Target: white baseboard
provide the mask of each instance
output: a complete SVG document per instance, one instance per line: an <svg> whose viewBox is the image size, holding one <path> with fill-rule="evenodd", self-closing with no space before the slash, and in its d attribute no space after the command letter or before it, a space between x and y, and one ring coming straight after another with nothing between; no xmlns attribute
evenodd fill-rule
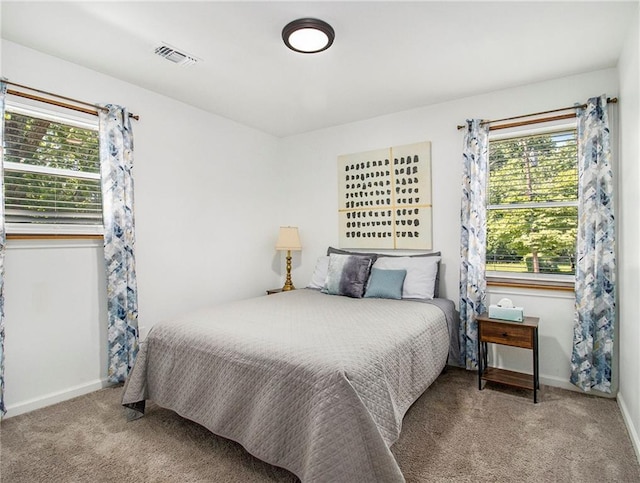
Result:
<svg viewBox="0 0 640 483"><path fill-rule="evenodd" d="M627 428L630 437L639 463L640 463L640 436L638 432L637 428L635 428L628 411L627 406L622 396L619 392L617 396L617 401L621 411L623 419Z"/></svg>
<svg viewBox="0 0 640 483"><path fill-rule="evenodd" d="M2 419L6 419L54 404L96 391L112 385L106 378L89 382L89 383L71 387L64 390L52 393L33 399L7 406L7 411Z"/></svg>

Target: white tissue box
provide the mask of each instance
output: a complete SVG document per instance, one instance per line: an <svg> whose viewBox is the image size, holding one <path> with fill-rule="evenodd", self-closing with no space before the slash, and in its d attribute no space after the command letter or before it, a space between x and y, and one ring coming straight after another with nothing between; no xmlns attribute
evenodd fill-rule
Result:
<svg viewBox="0 0 640 483"><path fill-rule="evenodd" d="M522 307L504 307L497 305L490 305L489 308L488 314L490 318L518 322L522 322L524 319L524 312Z"/></svg>

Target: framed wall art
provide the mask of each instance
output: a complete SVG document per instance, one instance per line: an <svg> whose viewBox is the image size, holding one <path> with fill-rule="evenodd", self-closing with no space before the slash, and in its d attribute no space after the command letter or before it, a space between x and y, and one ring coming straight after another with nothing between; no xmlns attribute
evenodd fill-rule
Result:
<svg viewBox="0 0 640 483"><path fill-rule="evenodd" d="M339 206L339 243L342 248L396 249L432 249L431 152L431 142L422 142L414 144L387 148L361 153L338 156Z"/></svg>

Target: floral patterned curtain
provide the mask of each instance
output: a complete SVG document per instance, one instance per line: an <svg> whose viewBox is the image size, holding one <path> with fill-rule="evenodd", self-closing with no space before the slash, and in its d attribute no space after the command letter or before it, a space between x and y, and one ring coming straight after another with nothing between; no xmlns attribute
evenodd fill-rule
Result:
<svg viewBox="0 0 640 483"><path fill-rule="evenodd" d="M129 115L126 109L113 105L106 105L107 111L100 111L100 146L104 231L104 254L106 267L109 323L108 328L109 382L121 382L125 380L134 364L138 349L138 326L137 289L134 252L135 238L134 226L132 165L133 161L133 139Z"/></svg>
<svg viewBox="0 0 640 483"><path fill-rule="evenodd" d="M615 298L615 224L613 200L613 181L606 95L588 99L587 107L578 111L578 135L579 191L576 281L575 285L576 307L573 348L571 362L571 382L586 392L595 389L607 393L611 393L613 341L616 315Z"/></svg>
<svg viewBox="0 0 640 483"><path fill-rule="evenodd" d="M4 208L4 171L3 167L4 149L4 129L5 107L5 101L7 86L5 82L0 82L0 194L2 198L0 201L0 416L4 415L6 411L4 400L4 340L5 336L4 325L4 263L6 236L4 223L5 219Z"/></svg>
<svg viewBox="0 0 640 483"><path fill-rule="evenodd" d="M477 324L474 317L486 311L486 290L485 267L486 241L486 194L488 170L488 124L482 124L480 120L468 120L464 139L461 220L461 239L460 294L460 364L469 369L477 369Z"/></svg>

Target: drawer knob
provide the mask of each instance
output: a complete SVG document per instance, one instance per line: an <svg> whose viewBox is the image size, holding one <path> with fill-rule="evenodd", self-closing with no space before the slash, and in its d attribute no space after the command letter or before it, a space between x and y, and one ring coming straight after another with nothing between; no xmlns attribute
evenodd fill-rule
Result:
<svg viewBox="0 0 640 483"><path fill-rule="evenodd" d="M501 335L504 337L508 337L508 332L507 334L506 332Z"/></svg>

